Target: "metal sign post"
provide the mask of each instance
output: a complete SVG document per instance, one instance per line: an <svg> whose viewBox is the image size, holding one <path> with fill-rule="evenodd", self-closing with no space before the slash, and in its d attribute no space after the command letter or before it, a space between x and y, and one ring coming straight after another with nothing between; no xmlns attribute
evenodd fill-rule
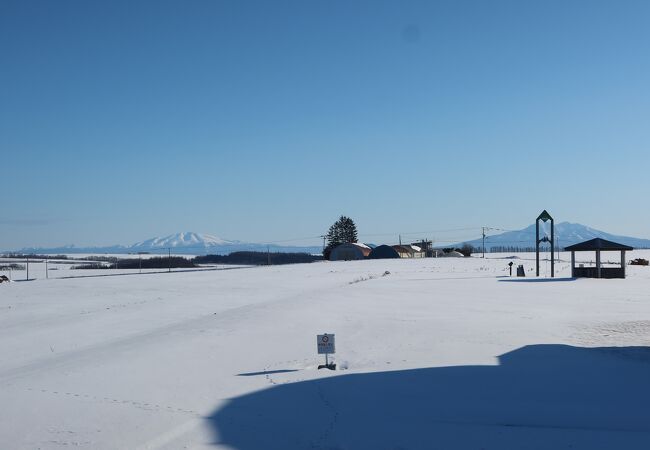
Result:
<svg viewBox="0 0 650 450"><path fill-rule="evenodd" d="M325 365L319 365L317 369L326 368L332 370L336 370L336 364L330 364L328 358L328 354L335 354L335 335L326 333L321 335L317 335L317 348L318 354L325 354Z"/></svg>

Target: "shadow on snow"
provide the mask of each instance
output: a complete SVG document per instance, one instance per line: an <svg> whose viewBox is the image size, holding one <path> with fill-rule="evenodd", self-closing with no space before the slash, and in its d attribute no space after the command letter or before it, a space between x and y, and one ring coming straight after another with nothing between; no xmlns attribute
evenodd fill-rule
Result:
<svg viewBox="0 0 650 450"><path fill-rule="evenodd" d="M542 283L565 282L576 281L578 278L568 277L563 278L516 278L500 279L497 281L501 282L524 283Z"/></svg>
<svg viewBox="0 0 650 450"><path fill-rule="evenodd" d="M278 370L271 370L254 372L242 373L237 374L237 376L257 376L274 374L287 373L299 371L296 369L280 369Z"/></svg>
<svg viewBox="0 0 650 450"><path fill-rule="evenodd" d="M650 349L643 347L584 348L561 345L533 345L520 348L499 357L499 366L458 366L330 376L314 380L284 384L233 399L208 418L217 442L239 450L278 449L286 450L321 449L500 449L650 449Z"/></svg>

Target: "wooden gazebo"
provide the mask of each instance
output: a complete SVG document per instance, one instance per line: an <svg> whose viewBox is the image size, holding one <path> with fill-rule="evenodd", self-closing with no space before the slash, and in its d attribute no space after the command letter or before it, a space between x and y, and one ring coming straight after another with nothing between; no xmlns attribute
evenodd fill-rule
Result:
<svg viewBox="0 0 650 450"><path fill-rule="evenodd" d="M592 278L625 278L625 268L626 264L625 253L634 249L629 246L617 243L600 238L596 238L566 247L565 250L571 252L571 261L572 277L581 278L579 277ZM575 251L594 251L596 255L596 267L576 267L575 260ZM601 260L601 251L621 251L621 267L602 267Z"/></svg>

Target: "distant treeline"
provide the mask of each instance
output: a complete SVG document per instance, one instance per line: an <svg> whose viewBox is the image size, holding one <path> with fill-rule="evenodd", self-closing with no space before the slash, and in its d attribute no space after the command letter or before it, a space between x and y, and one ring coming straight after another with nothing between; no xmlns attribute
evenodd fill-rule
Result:
<svg viewBox="0 0 650 450"><path fill-rule="evenodd" d="M105 261L109 262L117 260L118 258L114 256L86 256L78 257L67 255L48 255L36 254L14 253L4 253L0 254L0 258L27 259L58 260L77 260L100 261Z"/></svg>
<svg viewBox="0 0 650 450"><path fill-rule="evenodd" d="M112 258L108 260L109 264L97 262L73 266L72 269L154 269L181 268L191 268L196 267L192 260L176 256L172 256L171 258L167 257L137 258L120 259Z"/></svg>
<svg viewBox="0 0 650 450"><path fill-rule="evenodd" d="M50 260L55 259L66 260L70 258L66 255L43 255L35 254L13 253L1 253L0 257L4 258L25 259L29 258L32 259L46 259Z"/></svg>
<svg viewBox="0 0 650 450"><path fill-rule="evenodd" d="M198 256L192 260L197 264L231 264L254 265L268 265L266 264L276 265L302 263L309 263L323 259L322 255L313 255L306 253L272 253L248 251L241 251L231 253L227 255L214 255Z"/></svg>
<svg viewBox="0 0 650 450"><path fill-rule="evenodd" d="M25 270L25 265L15 263L12 263L8 264L0 265L0 271L10 270Z"/></svg>
<svg viewBox="0 0 650 450"><path fill-rule="evenodd" d="M534 252L536 251L535 247L508 246L494 246L486 248L486 252L493 253L499 253L520 252ZM550 247L542 247L539 251L550 251Z"/></svg>
<svg viewBox="0 0 650 450"><path fill-rule="evenodd" d="M507 253L530 252L534 252L536 251L535 247L509 246L499 246L495 245L490 247L486 247L485 252L488 253ZM541 252L550 252L550 246L544 246L539 248ZM482 253L482 247L475 247L474 250L475 253ZM555 251L564 251L563 247L559 248L555 248Z"/></svg>
<svg viewBox="0 0 650 450"><path fill-rule="evenodd" d="M177 256L167 257L161 257L117 259L113 257L94 258L107 263L90 263L73 266L72 269L140 269L194 268L200 265L213 264L256 265L276 265L314 262L322 259L321 255L316 256L305 253L273 253L245 251L231 253L227 255L212 255L198 256L192 259Z"/></svg>
<svg viewBox="0 0 650 450"><path fill-rule="evenodd" d="M170 257L156 257L137 259L133 258L129 259L121 259L110 265L111 268L128 269L137 269L141 268L146 269L179 268L191 268L196 267L192 260L177 256Z"/></svg>

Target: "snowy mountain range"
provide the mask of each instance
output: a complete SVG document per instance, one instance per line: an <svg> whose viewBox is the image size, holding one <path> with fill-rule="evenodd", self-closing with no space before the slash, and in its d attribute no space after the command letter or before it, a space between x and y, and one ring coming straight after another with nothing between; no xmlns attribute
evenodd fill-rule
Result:
<svg viewBox="0 0 650 450"><path fill-rule="evenodd" d="M18 252L27 253L61 254L80 253L96 253L113 254L136 253L141 252L166 254L169 248L175 254L226 254L237 251L260 251L283 252L304 252L318 255L323 249L319 246L293 246L246 242L234 240L226 240L212 235L193 232L180 232L168 236L151 238L128 246L120 245L101 247L77 247L73 245L51 248L23 248ZM575 223L563 222L555 225L555 235L561 247L563 247L594 238L599 237L638 248L650 248L650 239L645 239L615 235ZM485 242L487 250L495 247L509 247L530 248L535 246L535 224L521 230L504 232L500 234L490 234L489 230ZM546 236L550 237L550 222L540 225L540 237ZM461 245L466 242L479 249L482 245L482 239L457 243Z"/></svg>
<svg viewBox="0 0 650 450"><path fill-rule="evenodd" d="M631 246L635 248L650 248L650 239L644 239L626 236L615 235L586 226L578 223L563 222L555 225L555 237L560 247L564 247L595 238L599 237L612 241ZM521 230L504 232L500 234L490 235L488 229L488 235L485 241L485 247L488 250L494 247L535 247L535 242L536 230L533 224ZM550 238L550 222L540 223L540 238L546 236ZM482 239L475 239L477 240L467 241L468 244L478 248L482 247Z"/></svg>
<svg viewBox="0 0 650 450"><path fill-rule="evenodd" d="M51 248L23 248L18 252L25 253L61 254L76 253L99 253L118 254L143 252L150 253L165 253L169 250L175 254L227 254L238 251L254 251L289 252L304 252L318 255L322 250L322 246L286 246L271 244L244 242L233 240L226 240L212 235L193 232L180 232L168 236L151 238L128 246L119 245L100 247L77 247L73 245Z"/></svg>

